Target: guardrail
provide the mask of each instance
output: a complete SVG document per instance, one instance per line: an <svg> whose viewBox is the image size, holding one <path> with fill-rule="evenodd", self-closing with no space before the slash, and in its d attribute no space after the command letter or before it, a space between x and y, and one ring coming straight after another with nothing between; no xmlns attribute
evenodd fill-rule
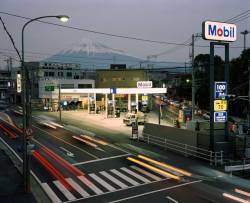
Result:
<svg viewBox="0 0 250 203"><path fill-rule="evenodd" d="M151 135L152 134L144 133L144 131L142 137L139 137L139 141L140 140L147 142L145 143L152 144L162 147L163 149L173 151L182 154L187 157L189 156L198 158L207 161L212 165L218 166L216 165L218 164L223 165L223 151L217 152L210 151L205 149L185 144L171 140L166 137L163 138Z"/></svg>
<svg viewBox="0 0 250 203"><path fill-rule="evenodd" d="M52 201L44 190L41 182L33 172L31 171L30 181L31 189L32 192L34 196L38 203L42 203L44 202L48 203L52 203ZM22 169L23 162L22 160L16 152L0 137L0 149L4 150L4 151L9 157L18 171L22 174L23 168Z"/></svg>
<svg viewBox="0 0 250 203"><path fill-rule="evenodd" d="M229 165L225 165L224 169L226 173L227 172L230 172L230 175L232 175L233 171L239 171L250 170L250 159L246 160L246 159L241 160L243 161L234 161L230 160L228 161Z"/></svg>

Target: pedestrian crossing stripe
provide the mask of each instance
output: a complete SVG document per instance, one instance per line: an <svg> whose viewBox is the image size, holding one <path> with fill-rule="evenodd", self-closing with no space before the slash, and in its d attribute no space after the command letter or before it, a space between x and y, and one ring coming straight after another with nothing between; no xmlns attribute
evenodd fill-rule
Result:
<svg viewBox="0 0 250 203"><path fill-rule="evenodd" d="M62 202L58 195L63 195L67 200L68 201L73 201L78 199L73 195L77 195L78 192L82 198L80 199L88 198L92 196L102 195L103 194L113 192L143 185L148 184L159 181L166 180L163 176L156 175L132 164L129 168L123 167L119 169L111 169L108 171L101 171L97 173L91 173L84 176L78 176L78 181L71 178L67 178L65 179L72 187L77 193L72 194L69 190L62 185L58 180L53 181L53 185L54 184L58 190L57 192L53 191L53 186L52 188L46 183L42 183L42 186L49 197L53 203L60 203ZM85 188L89 189L89 191L83 188L82 183ZM95 185L98 184L98 187Z"/></svg>

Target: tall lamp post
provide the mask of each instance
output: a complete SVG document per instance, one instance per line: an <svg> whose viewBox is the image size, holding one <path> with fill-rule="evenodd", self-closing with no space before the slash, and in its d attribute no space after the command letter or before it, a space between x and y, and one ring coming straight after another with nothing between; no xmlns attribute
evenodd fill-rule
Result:
<svg viewBox="0 0 250 203"><path fill-rule="evenodd" d="M30 165L29 161L30 161L31 146L29 142L29 137L31 133L31 125L30 121L31 111L31 106L30 97L31 99L30 90L30 85L29 74L26 64L25 66L24 49L24 31L27 25L32 22L35 21L45 18L57 18L61 20L63 22L67 22L69 18L68 16L62 15L52 15L50 16L43 16L31 19L27 22L26 22L22 28L22 56L21 60L22 68L22 96L23 118L23 150L24 148L23 157L23 168L24 188L25 192L30 192Z"/></svg>

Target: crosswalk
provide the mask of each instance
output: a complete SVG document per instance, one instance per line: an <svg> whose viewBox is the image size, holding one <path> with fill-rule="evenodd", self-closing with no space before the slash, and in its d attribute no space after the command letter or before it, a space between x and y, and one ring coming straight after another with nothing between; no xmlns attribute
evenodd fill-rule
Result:
<svg viewBox="0 0 250 203"><path fill-rule="evenodd" d="M54 180L51 184L46 183L42 183L42 186L49 197L54 203L58 203L68 201L73 201L82 198L88 198L92 196L96 196L104 194L127 189L133 187L137 187L142 185L149 184L154 182L161 181L167 178L159 174L155 174L154 172L146 170L134 165L130 165L132 166L117 168L119 169L112 169L104 171L101 171L94 173L87 174L83 176L79 176L64 179L70 184L71 188L67 188L57 180Z"/></svg>

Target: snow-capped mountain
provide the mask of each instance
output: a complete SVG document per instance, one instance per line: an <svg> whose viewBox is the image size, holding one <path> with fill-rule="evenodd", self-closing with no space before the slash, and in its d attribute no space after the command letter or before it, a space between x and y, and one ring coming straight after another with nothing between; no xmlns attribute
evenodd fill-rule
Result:
<svg viewBox="0 0 250 203"><path fill-rule="evenodd" d="M82 39L82 40L71 45L72 48L64 50L58 53L63 54L72 54L80 52L85 52L89 55L94 55L97 53L114 53L121 54L121 55L125 54L125 52L121 50L111 48L99 42L88 39Z"/></svg>
<svg viewBox="0 0 250 203"><path fill-rule="evenodd" d="M48 58L43 61L49 61L65 63L77 63L81 65L81 68L96 69L109 69L110 64L125 64L129 68L137 68L141 67L154 68L161 68L181 66L180 64L165 62L158 62L146 61L145 59L141 59L133 56L121 50L115 49L103 44L99 42L88 39L82 39L82 40L73 44L67 48Z"/></svg>

